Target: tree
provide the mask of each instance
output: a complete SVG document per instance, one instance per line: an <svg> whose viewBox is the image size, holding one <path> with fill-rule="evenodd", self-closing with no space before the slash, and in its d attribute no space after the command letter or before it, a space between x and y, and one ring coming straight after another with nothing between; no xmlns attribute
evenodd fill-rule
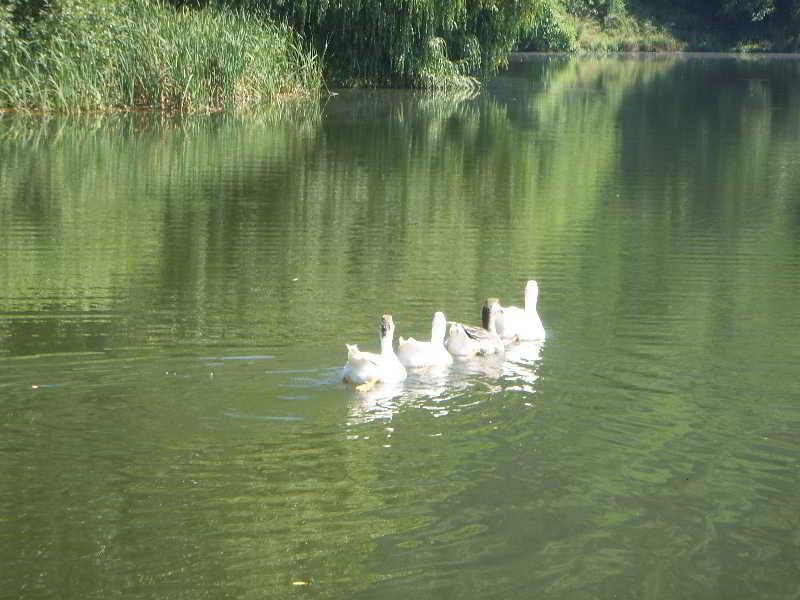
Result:
<svg viewBox="0 0 800 600"><path fill-rule="evenodd" d="M384 85L435 86L469 82L471 77L491 74L502 66L524 32L529 30L555 0L387 0L379 2L368 0L220 0L225 4L265 11L270 17L288 22L324 56L328 76L336 81ZM171 0L180 5L188 0ZM209 0L192 0L203 5Z"/></svg>

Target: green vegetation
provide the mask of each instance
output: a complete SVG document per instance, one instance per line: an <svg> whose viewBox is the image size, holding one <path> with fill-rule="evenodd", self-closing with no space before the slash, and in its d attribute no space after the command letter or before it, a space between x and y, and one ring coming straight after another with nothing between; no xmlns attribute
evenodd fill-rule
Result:
<svg viewBox="0 0 800 600"><path fill-rule="evenodd" d="M521 0L499 3L488 0L389 0L384 2L291 0L0 0L0 109L72 111L146 107L172 111L207 111L252 105L283 97L311 96L319 91L323 78L332 85L414 87L432 89L469 89L504 66L509 52L517 48L531 50L646 51L688 49L793 50L800 48L800 0L674 0L666 7L651 0Z"/></svg>
<svg viewBox="0 0 800 600"><path fill-rule="evenodd" d="M0 15L0 108L66 111L143 107L188 111L209 111L231 106L246 106L285 96L311 95L319 91L321 76L320 62L313 51L305 50L293 29L239 12L212 8L201 11L183 11L148 0L125 2L99 2L75 0L61 0L36 10L27 3L5 4Z"/></svg>
<svg viewBox="0 0 800 600"><path fill-rule="evenodd" d="M561 31L574 35L572 47L585 51L651 51L687 49L691 50L778 51L796 51L800 49L800 0L673 0L667 4L654 0L561 0L562 6L557 23ZM547 40L533 32L522 47L527 48L560 50L564 44L548 45Z"/></svg>
<svg viewBox="0 0 800 600"><path fill-rule="evenodd" d="M449 1L407 2L400 0L378 3L353 0L335 3L298 0L171 0L0 0L0 108L65 111L147 107L184 111L215 110L229 106L250 105L281 96L311 95L320 88L324 66L326 80L338 85L398 86L444 89L475 87L478 79L498 71L525 32L537 30L547 38L546 24L556 0L522 0L511 3Z"/></svg>
<svg viewBox="0 0 800 600"><path fill-rule="evenodd" d="M326 78L334 84L439 88L468 88L474 85L474 78L492 74L505 65L508 53L515 48L520 38L540 23L557 0L516 0L512 2L449 0L388 0L380 2L365 2L361 0L340 0L336 2L313 0L221 0L226 4L239 8L264 10L274 19L288 23L325 56ZM209 0L194 0L203 6ZM180 4L184 0L171 0Z"/></svg>
<svg viewBox="0 0 800 600"><path fill-rule="evenodd" d="M576 47L582 51L599 52L634 52L675 51L684 49L686 44L677 37L665 26L650 18L635 16L624 10L615 14L613 18L596 19L592 17L572 15L576 36Z"/></svg>

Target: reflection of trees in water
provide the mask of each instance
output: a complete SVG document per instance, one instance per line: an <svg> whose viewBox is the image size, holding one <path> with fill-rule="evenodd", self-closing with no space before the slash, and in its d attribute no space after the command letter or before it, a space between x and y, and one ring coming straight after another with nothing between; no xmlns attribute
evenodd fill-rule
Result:
<svg viewBox="0 0 800 600"><path fill-rule="evenodd" d="M797 65L731 62L722 79L747 91L742 102L722 93L703 104L707 63L666 59L567 59L524 63L479 95L454 98L392 91L343 94L328 101L319 114L163 119L133 115L50 121L38 128L6 126L1 158L1 222L25 226L3 240L17 245L47 238L42 246L19 257L4 251L7 299L41 313L71 309L114 316L101 321L111 338L154 339L230 335L244 339L281 328L289 344L301 329L316 339L329 339L343 329L367 337L371 322L363 316L387 311L386 298L404 298L398 309L409 334L435 309L445 309L456 319L476 316L475 299L488 294L516 298L520 282L556 262L564 267L560 276L576 284L586 277L622 291L625 256L613 250L629 244L603 208L607 202L651 207L660 188L672 208L643 243L662 246L681 228L690 227L702 208L708 170L736 202L718 204L733 219L758 181L772 180L774 210L766 227L785 229L798 176L789 163L800 123L791 107L798 92L790 72ZM686 145L678 138L687 122L698 139ZM28 291L42 288L58 302L45 304ZM610 293L604 310L611 312L617 297ZM68 344L68 337L53 330L50 336ZM740 232L749 226L743 219L732 221ZM679 204L688 192L701 200ZM350 310L353 295L359 296L359 311ZM571 249L590 245L596 250L576 253ZM702 139L714 140L715 147L703 149ZM747 143L725 144L740 135ZM322 305L330 318L317 318ZM738 165L727 179L725 167Z"/></svg>

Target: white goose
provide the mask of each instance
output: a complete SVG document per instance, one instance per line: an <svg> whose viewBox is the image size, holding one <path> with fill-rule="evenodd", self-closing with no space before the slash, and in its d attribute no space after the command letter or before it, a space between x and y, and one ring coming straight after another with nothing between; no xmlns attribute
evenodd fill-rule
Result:
<svg viewBox="0 0 800 600"><path fill-rule="evenodd" d="M446 318L442 312L436 312L433 316L430 342L418 341L413 338L404 339L400 336L397 354L400 361L406 368L413 368L446 366L452 364L453 358L445 347L444 342L446 330Z"/></svg>
<svg viewBox="0 0 800 600"><path fill-rule="evenodd" d="M530 280L526 283L524 301L524 309L513 306L507 307L502 307L502 311L496 322L497 333L505 340L516 338L522 341L536 341L545 339L545 331L541 320L537 312L538 286L536 280Z"/></svg>
<svg viewBox="0 0 800 600"><path fill-rule="evenodd" d="M478 355L484 355L500 353L504 351L504 344L496 330L496 322L502 310L497 298L491 298L486 300L482 308L482 328L470 326L455 322L451 322L446 343L447 350L453 355L459 357L468 357Z"/></svg>
<svg viewBox="0 0 800 600"><path fill-rule="evenodd" d="M356 345L346 344L348 352L348 360L343 369L342 377L344 382L354 384L359 391L367 391L380 382L396 382L403 381L407 375L406 369L399 360L392 347L394 331L394 323L391 315L383 315L380 321L380 338L381 350L380 354L360 351Z"/></svg>

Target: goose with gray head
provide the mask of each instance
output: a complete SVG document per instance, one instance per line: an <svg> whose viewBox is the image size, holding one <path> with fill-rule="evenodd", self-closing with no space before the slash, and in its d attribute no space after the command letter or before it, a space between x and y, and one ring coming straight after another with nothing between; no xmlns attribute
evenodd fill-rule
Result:
<svg viewBox="0 0 800 600"><path fill-rule="evenodd" d="M497 319L496 326L498 334L505 340L519 339L521 341L540 341L545 339L545 331L541 320L537 312L538 286L536 280L530 280L526 283L524 295L524 309L515 306L503 307Z"/></svg>
<svg viewBox="0 0 800 600"><path fill-rule="evenodd" d="M359 391L367 391L380 382L398 382L406 379L407 373L405 368L398 358L393 349L394 323L391 315L383 315L380 321L379 331L381 350L379 354L360 351L357 345L346 344L348 352L348 359L343 369L342 378L345 383L354 384Z"/></svg>
<svg viewBox="0 0 800 600"><path fill-rule="evenodd" d="M436 312L433 317L430 342L420 341L411 338L405 339L400 336L397 353L400 362L407 368L438 367L451 365L453 361L451 354L447 350L444 343L447 323L445 316L442 312Z"/></svg>
<svg viewBox="0 0 800 600"><path fill-rule="evenodd" d="M450 322L446 344L447 349L453 356L460 357L495 354L504 352L504 344L496 330L496 322L502 310L497 298L489 298L484 303L482 309L482 327L471 326L456 322Z"/></svg>

